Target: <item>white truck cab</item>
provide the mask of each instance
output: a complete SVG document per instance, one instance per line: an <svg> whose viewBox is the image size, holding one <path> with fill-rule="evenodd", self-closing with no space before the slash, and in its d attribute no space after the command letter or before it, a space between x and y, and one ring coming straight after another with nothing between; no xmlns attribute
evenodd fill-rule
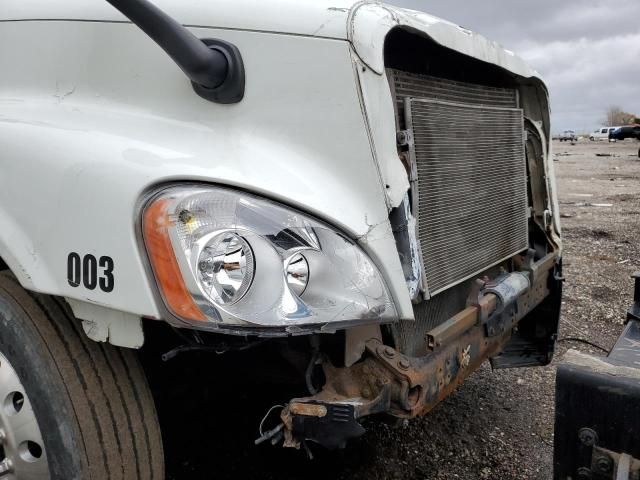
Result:
<svg viewBox="0 0 640 480"><path fill-rule="evenodd" d="M295 1L73 0L62 2L7 0L0 11L0 178L0 401L0 473L16 479L164 478L164 459L173 452L156 414L157 391L185 379L164 377L163 364L178 355L256 349L264 357L253 373L263 376L274 355L290 363L305 394L284 402L277 421L260 439L298 448L313 442L333 449L364 432L359 419L377 412L408 419L429 411L487 359L496 369L547 364L553 355L561 297L561 240L550 140L548 92L540 77L515 54L470 31L427 14L368 1ZM163 357L147 354L161 345L171 345Z"/></svg>

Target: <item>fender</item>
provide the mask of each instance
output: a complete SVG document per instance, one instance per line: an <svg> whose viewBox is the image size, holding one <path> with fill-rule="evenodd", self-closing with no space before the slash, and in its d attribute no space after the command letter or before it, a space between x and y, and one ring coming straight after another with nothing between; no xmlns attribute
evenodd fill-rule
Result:
<svg viewBox="0 0 640 480"><path fill-rule="evenodd" d="M403 318L414 318L389 222L383 186L374 163L356 85L350 46L344 41L249 32L195 29L197 37L216 36L236 44L242 51L248 78L244 101L234 105L215 105L196 96L173 63L131 24L46 22L4 23L0 40L16 49L0 51L6 73L0 81L0 170L5 181L0 193L0 254L27 288L136 315L154 318L162 316L138 241L136 224L143 197L159 185L183 180L229 185L271 198L316 215L359 241L382 270ZM97 277L107 274L101 258L112 258L114 282L112 291L101 290L99 281L74 286L68 279L68 263L71 253L95 268ZM313 112L332 111L331 123ZM322 57L324 62L309 62L309 57ZM94 37L92 46L79 40ZM51 42L38 41L44 32ZM264 59L266 52L280 53Z"/></svg>

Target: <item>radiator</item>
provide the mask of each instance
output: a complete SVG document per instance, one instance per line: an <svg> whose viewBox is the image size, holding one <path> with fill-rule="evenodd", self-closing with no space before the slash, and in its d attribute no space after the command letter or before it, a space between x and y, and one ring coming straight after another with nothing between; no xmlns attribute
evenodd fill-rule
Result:
<svg viewBox="0 0 640 480"><path fill-rule="evenodd" d="M433 296L480 273L526 249L528 245L528 215L523 113L517 106L517 95L514 89L489 87L390 70L393 91L396 98L399 123L412 132L413 140L410 155L417 168L417 192L413 192L414 210L418 225L417 234L421 249L428 293Z"/></svg>

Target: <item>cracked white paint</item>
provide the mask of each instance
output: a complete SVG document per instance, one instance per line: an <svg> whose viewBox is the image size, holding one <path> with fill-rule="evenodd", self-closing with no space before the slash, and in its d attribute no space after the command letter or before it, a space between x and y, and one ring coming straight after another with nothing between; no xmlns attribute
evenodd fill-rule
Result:
<svg viewBox="0 0 640 480"><path fill-rule="evenodd" d="M140 348L144 343L144 335L142 325L142 321L140 317L123 312L111 309L106 307L72 299L65 299L71 307L76 317L82 320L82 326L85 333L90 339L99 342L107 342L116 346L131 348Z"/></svg>
<svg viewBox="0 0 640 480"><path fill-rule="evenodd" d="M522 77L539 77L538 73L533 70L520 58L497 43L448 21L435 17L426 13L389 6L376 3L367 2L356 5L350 13L348 32L348 37L360 58L374 71L381 76L384 72L383 44L386 36L390 30L396 27L408 28L418 32L422 32L437 43L458 52L502 67Z"/></svg>

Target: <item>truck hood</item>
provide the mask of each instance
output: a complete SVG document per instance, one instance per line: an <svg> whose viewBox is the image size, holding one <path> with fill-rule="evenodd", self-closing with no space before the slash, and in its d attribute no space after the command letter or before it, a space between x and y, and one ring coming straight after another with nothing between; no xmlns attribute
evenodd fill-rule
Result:
<svg viewBox="0 0 640 480"><path fill-rule="evenodd" d="M512 52L504 49L498 44L459 26L428 14L371 1L337 0L315 0L311 1L285 0L256 1L252 0L153 0L155 4L186 26L234 30L242 30L336 39L350 41L363 62L380 75L384 67L382 45L387 34L391 29L399 27L421 32L443 46L486 62L496 64L522 77L539 76ZM15 1L4 2L0 20L56 20L122 22L129 21L104 0L66 0L62 2L52 2L48 0L36 0L27 2Z"/></svg>

